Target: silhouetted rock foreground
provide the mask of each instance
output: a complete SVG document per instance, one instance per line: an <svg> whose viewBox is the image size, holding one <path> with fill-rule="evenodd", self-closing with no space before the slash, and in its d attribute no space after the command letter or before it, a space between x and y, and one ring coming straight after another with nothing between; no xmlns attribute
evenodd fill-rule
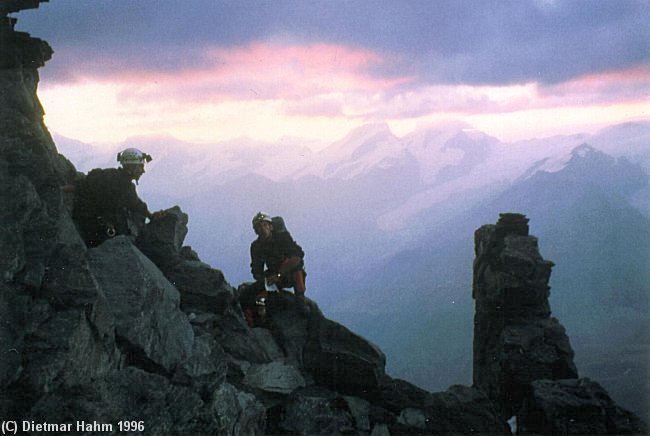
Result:
<svg viewBox="0 0 650 436"><path fill-rule="evenodd" d="M562 330L544 319L547 310L532 310L533 318L558 337L550 346L552 358L545 360L543 347L525 348L539 341L536 333L517 336L526 357L521 362L536 364L534 371L522 368L524 376L510 377L517 372L507 338L485 337L498 347L500 363L481 371L476 383L479 388L452 385L446 392L430 393L384 374L385 356L376 346L322 315L315 302L308 301L308 314L294 310L293 296L283 292L272 297L269 328L247 328L234 290L221 272L204 263L191 248L182 246L187 230L187 216L177 207L169 209L165 217L148 225L136 243L122 235L88 250L74 227L61 186L75 179L76 169L58 153L43 121L43 112L36 96L37 70L52 54L47 43L13 31L14 20L0 17L2 60L0 71L0 272L0 415L3 420L32 421L37 424L82 422L116 425L120 421L139 421L149 434L327 434L510 433L505 410L517 410L521 428L542 431L598 429L616 433L639 431L641 423L615 406L600 387L585 380L564 381L534 380L537 376L564 375L572 369L570 348ZM498 327L487 332L508 331L513 338L518 329L497 319ZM516 384L518 396L511 401L500 383ZM501 256L498 271L507 270L510 257L521 267L520 257ZM509 248L509 235L497 235L489 240ZM547 277L543 263L532 268ZM481 353L491 352L479 343Z"/></svg>

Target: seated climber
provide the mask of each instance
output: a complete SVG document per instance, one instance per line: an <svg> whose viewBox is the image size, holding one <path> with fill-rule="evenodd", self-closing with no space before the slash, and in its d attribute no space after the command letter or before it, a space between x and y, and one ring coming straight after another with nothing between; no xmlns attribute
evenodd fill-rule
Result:
<svg viewBox="0 0 650 436"><path fill-rule="evenodd" d="M135 239L143 227L147 218L154 219L159 213L153 214L149 211L147 205L138 197L135 186L131 181L137 182L144 172L144 164L152 159L150 155L146 154L135 148L127 148L116 156L121 165L119 168L93 169L84 177L73 184L62 187L65 192L74 192L75 196L73 204L72 217L86 245L90 247L94 247L117 235L129 235Z"/></svg>
<svg viewBox="0 0 650 436"><path fill-rule="evenodd" d="M253 326L264 321L268 291L293 288L296 299L296 303L299 308L305 308L304 294L306 289L305 285L304 254L303 250L293 239L280 217L271 218L268 214L259 211L252 220L253 229L258 236L252 243L250 248L251 260L251 271L255 282L244 286L240 293L240 301L249 326Z"/></svg>

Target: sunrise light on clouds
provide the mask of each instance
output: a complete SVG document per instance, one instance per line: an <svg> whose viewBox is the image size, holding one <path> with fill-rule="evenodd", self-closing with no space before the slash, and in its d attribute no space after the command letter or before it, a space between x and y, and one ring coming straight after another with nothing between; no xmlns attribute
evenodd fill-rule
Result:
<svg viewBox="0 0 650 436"><path fill-rule="evenodd" d="M513 140L536 136L592 130L610 124L645 118L650 115L650 101L644 93L650 86L650 76L618 74L606 74L542 89L535 84L500 86L436 86L400 92L399 85L407 82L408 78L383 81L368 79L353 58L350 65L340 58L335 67L311 68L314 51L293 49L295 54L288 63L275 62L268 68L259 66L254 75L245 63L207 71L184 72L173 76L147 78L146 73L133 77L117 76L42 87L39 95L47 110L46 121L50 128L62 135L92 143L119 142L131 136L166 134L192 142L211 142L243 137L273 142L286 135L331 142L340 138L353 128L370 121L388 121L398 135L408 133L409 127L425 120L461 120L504 140ZM612 100L611 91L618 90L630 90L622 101ZM331 48L324 47L323 58L331 53Z"/></svg>
<svg viewBox="0 0 650 436"><path fill-rule="evenodd" d="M572 3L519 3L517 8L509 8L506 3L482 16L467 5L442 3L438 6L453 9L456 18L433 28L425 26L441 19L427 3L399 10L402 18L349 3L350 11L312 5L330 18L329 26L318 21L318 11L298 10L293 3L277 3L278 11L265 4L268 20L237 10L237 18L251 23L226 34L227 20L220 28L198 23L193 34L185 28L174 34L160 30L182 25L184 12L189 28L197 18L196 11L178 12L167 25L166 13L175 9L165 1L156 13L138 5L139 19L157 24L128 28L119 19L129 8L105 5L107 17L97 30L87 29L89 41L59 28L50 30L43 21L32 24L31 33L44 36L55 48L55 57L41 71L39 95L46 110L46 123L53 132L89 143L117 143L133 136L170 135L182 140L207 143L242 137L270 141L289 136L328 142L337 140L354 128L369 122L387 122L398 136L426 121L460 120L503 140L596 130L604 125L650 118L650 71L644 50L643 31L637 25L639 2L629 2L617 14L631 22L625 32L605 14L614 10L590 11L590 17ZM94 17L84 15L85 6L62 0L43 5L39 14L64 13L57 21L65 27L65 12L73 9L92 26ZM514 12L530 22L530 27L493 27ZM221 10L218 2L209 7L203 4L207 14ZM586 38L576 29L585 27L596 36ZM610 39L603 39L602 26L610 26ZM27 25L40 15L25 13ZM466 42L455 31L466 31ZM600 28L587 20L601 20ZM557 26L557 33L549 32L548 26ZM575 21L574 33L569 24Z"/></svg>

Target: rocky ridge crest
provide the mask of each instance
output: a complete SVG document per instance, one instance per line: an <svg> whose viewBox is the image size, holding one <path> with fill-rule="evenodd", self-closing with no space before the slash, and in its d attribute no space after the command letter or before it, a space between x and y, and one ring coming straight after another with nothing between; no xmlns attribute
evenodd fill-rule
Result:
<svg viewBox="0 0 650 436"><path fill-rule="evenodd" d="M376 346L323 315L312 300L307 314L293 310L292 296L282 292L275 297L269 329L247 327L238 304L236 292L220 271L201 261L196 252L183 245L188 218L177 206L168 210L164 218L148 225L136 244L125 236L117 237L93 249L86 249L69 215L69 200L59 188L75 179L75 167L59 154L43 121L43 110L37 98L38 69L53 53L47 43L14 30L15 19L2 17L0 23L0 242L3 254L0 260L0 364L0 415L38 422L94 421L114 424L119 420L142 421L148 433L298 434L511 433L505 419L520 403L506 400L498 384L509 377L492 368L475 379L476 387L452 386L446 392L431 393L385 374L385 356ZM536 389L521 388L530 414L521 414L522 419L542 413L549 420L557 402L530 402L541 392L585 388L587 382L554 384L533 380L548 373L543 367L538 372L516 382ZM561 337L560 359L569 368L570 353Z"/></svg>

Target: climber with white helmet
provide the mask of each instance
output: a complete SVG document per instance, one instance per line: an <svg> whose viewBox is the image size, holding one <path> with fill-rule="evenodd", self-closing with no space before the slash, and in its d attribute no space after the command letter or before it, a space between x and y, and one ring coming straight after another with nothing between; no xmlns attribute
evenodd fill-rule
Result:
<svg viewBox="0 0 650 436"><path fill-rule="evenodd" d="M123 168L132 178L137 184L140 177L145 172L144 167L145 162L149 162L153 159L151 156L135 148L128 148L123 151L118 153L117 158Z"/></svg>
<svg viewBox="0 0 650 436"><path fill-rule="evenodd" d="M145 203L138 197L133 180L137 184L144 171L144 164L152 160L151 156L135 148L127 148L117 154L117 161L122 165L118 168L93 169L87 175L76 182L74 186L68 185L63 188L65 192L75 192L72 216L83 239L89 247L97 246L106 240L120 234L129 235L135 240L145 223L146 218L153 219L160 213L152 214Z"/></svg>

